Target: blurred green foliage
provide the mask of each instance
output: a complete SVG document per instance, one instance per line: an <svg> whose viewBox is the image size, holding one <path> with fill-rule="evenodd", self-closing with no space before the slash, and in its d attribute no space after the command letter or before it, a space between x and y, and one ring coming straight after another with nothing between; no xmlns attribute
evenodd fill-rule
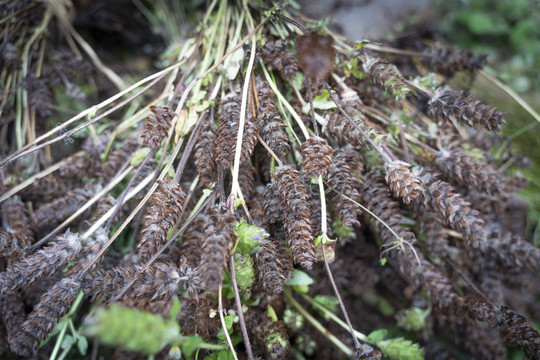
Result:
<svg viewBox="0 0 540 360"><path fill-rule="evenodd" d="M504 81L517 91L522 92L533 90L540 91L540 74L537 70L540 66L540 1L532 0L462 0L449 2L440 0L435 1L439 5L441 18L440 29L448 40L462 48L467 48L479 53L488 53L489 64L496 69L498 77Z"/></svg>

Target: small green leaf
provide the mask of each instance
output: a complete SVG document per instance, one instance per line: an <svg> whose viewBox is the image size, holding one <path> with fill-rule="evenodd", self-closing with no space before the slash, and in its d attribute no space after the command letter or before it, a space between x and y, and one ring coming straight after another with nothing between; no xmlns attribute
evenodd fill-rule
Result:
<svg viewBox="0 0 540 360"><path fill-rule="evenodd" d="M172 321L174 321L181 310L181 304L178 298L174 298L173 303L171 307L169 319Z"/></svg>
<svg viewBox="0 0 540 360"><path fill-rule="evenodd" d="M136 166L143 162L143 161L150 152L152 150L148 147L143 147L133 153L131 158L130 165L135 166Z"/></svg>
<svg viewBox="0 0 540 360"><path fill-rule="evenodd" d="M195 335L193 336L187 337L184 341L182 345L182 352L189 358L194 351L198 349L200 344L204 342L204 338L203 340L199 335Z"/></svg>
<svg viewBox="0 0 540 360"><path fill-rule="evenodd" d="M374 342L378 342L382 340L386 337L387 333L387 330L385 329L379 329L370 333L368 336L369 339Z"/></svg>
<svg viewBox="0 0 540 360"><path fill-rule="evenodd" d="M82 336L79 335L77 338L77 346L80 354L84 356L85 355L86 355L88 347L88 341L86 337Z"/></svg>
<svg viewBox="0 0 540 360"><path fill-rule="evenodd" d="M406 330L411 331L411 330L416 331L421 330L426 328L426 319L430 312L429 308L425 310L415 307L411 308L402 310L396 315L398 326Z"/></svg>
<svg viewBox="0 0 540 360"><path fill-rule="evenodd" d="M316 295L313 299L315 302L320 304L326 308L333 311L337 309L337 307L339 304L339 300L334 296L320 295Z"/></svg>
<svg viewBox="0 0 540 360"><path fill-rule="evenodd" d="M303 285L308 286L314 283L314 281L309 275L302 271L298 269L294 269L293 274L293 276L287 283L288 286L294 286Z"/></svg>
<svg viewBox="0 0 540 360"><path fill-rule="evenodd" d="M272 322L274 322L278 321L278 317L275 311L271 305L267 305L267 316L271 318L272 320Z"/></svg>
<svg viewBox="0 0 540 360"><path fill-rule="evenodd" d="M381 265L381 266L385 266L387 262L387 258L383 257L384 258L379 259L379 261Z"/></svg>
<svg viewBox="0 0 540 360"><path fill-rule="evenodd" d="M65 336L62 342L61 347L62 349L66 349L72 346L76 341L74 337L70 335L65 335Z"/></svg>
<svg viewBox="0 0 540 360"><path fill-rule="evenodd" d="M380 43L373 42L369 40L365 39L355 43L354 45L354 49L358 50L362 49L365 45L370 44L380 45Z"/></svg>

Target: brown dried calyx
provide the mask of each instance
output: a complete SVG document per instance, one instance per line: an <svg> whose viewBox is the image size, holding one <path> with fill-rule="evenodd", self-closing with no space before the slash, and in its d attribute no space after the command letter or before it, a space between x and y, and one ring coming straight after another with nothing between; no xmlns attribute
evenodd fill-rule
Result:
<svg viewBox="0 0 540 360"><path fill-rule="evenodd" d="M369 345L365 344L361 344L359 348L357 349L353 355L352 360L378 360L382 359L382 353L379 349L375 349Z"/></svg>
<svg viewBox="0 0 540 360"><path fill-rule="evenodd" d="M135 282L123 296L128 298L158 300L171 299L177 292L181 283L189 280L191 270L185 267L181 269L171 264L158 262L147 267L145 271L141 273L144 265L136 265L133 267L118 267L108 270L99 270L93 274L87 274L82 282L82 288L85 295L90 296L92 302L99 300L109 302L117 296L129 282L135 278Z"/></svg>
<svg viewBox="0 0 540 360"><path fill-rule="evenodd" d="M294 55L288 51L286 42L280 39L274 40L268 39L263 47L260 51L259 55L262 60L267 66L269 70L278 70L280 73L282 78L289 81L298 71L297 65L294 59Z"/></svg>
<svg viewBox="0 0 540 360"><path fill-rule="evenodd" d="M402 199L405 204L409 204L413 200L423 195L423 189L420 180L415 176L411 170L412 166L405 162L397 160L385 164L386 172L385 179L393 193Z"/></svg>
<svg viewBox="0 0 540 360"><path fill-rule="evenodd" d="M506 114L488 105L482 103L478 100L471 96L464 96L464 92L448 89L440 88L436 89L428 103L428 114L440 121L449 121L452 116L460 123L473 127L480 125L484 126L487 130L496 131L501 131L501 125L507 121L503 118Z"/></svg>
<svg viewBox="0 0 540 360"><path fill-rule="evenodd" d="M333 38L329 35L322 35L315 32L310 32L308 34L298 37L296 41L296 57L300 66L308 78L312 80L322 80L328 77L334 66L335 56L336 54L333 45Z"/></svg>
<svg viewBox="0 0 540 360"><path fill-rule="evenodd" d="M383 88L395 97L399 99L404 97L411 91L398 71L395 66L391 65L388 61L380 58L376 58L366 55L363 64L364 71L365 71L373 83Z"/></svg>
<svg viewBox="0 0 540 360"><path fill-rule="evenodd" d="M5 327L7 340L8 344L12 351L22 356L28 356L24 353L20 353L18 347L20 330L23 324L26 320L25 304L19 291L15 291L4 296L0 297L0 321Z"/></svg>
<svg viewBox="0 0 540 360"><path fill-rule="evenodd" d="M159 147L162 141L167 135L175 114L166 106L150 106L151 114L146 117L145 128L141 136L143 139L143 145L155 149Z"/></svg>
<svg viewBox="0 0 540 360"><path fill-rule="evenodd" d="M469 155L463 150L458 147L453 149L445 149L441 150L435 161L436 166L446 178L457 185L469 187L477 191L493 195L500 193L505 182L505 178L490 165L479 161L477 158Z"/></svg>
<svg viewBox="0 0 540 360"><path fill-rule="evenodd" d="M358 129L343 115L337 111L330 114L328 121L323 131L343 145L351 144L357 146L361 146L365 145L367 141ZM361 103L355 102L357 103L344 105L344 110L377 146L384 141L385 136L379 133L378 131L367 124L365 115L361 112Z"/></svg>
<svg viewBox="0 0 540 360"><path fill-rule="evenodd" d="M308 178L312 176L317 179L321 175L326 177L327 170L331 163L331 157L333 152L332 147L328 144L326 140L319 137L314 137L305 141L301 146L302 155L304 159L302 166L305 174Z"/></svg>
<svg viewBox="0 0 540 360"><path fill-rule="evenodd" d="M470 73L474 73L483 68L487 62L487 58L484 54L476 56L472 51L459 49L454 46L434 46L428 48L422 52L422 61L430 70L451 78L459 71L466 71Z"/></svg>
<svg viewBox="0 0 540 360"><path fill-rule="evenodd" d="M215 161L217 163L225 168L229 168L234 160L237 135L239 127L240 111L240 104L238 96L235 92L229 92L221 102L218 112L219 123L217 144L215 154Z"/></svg>
<svg viewBox="0 0 540 360"><path fill-rule="evenodd" d="M65 278L55 285L41 297L40 301L29 315L18 334L17 344L13 350L20 355L24 356L28 356L37 352L40 344L49 334L57 323L70 309L72 304L75 300L78 292L81 287L81 283L70 278Z"/></svg>
<svg viewBox="0 0 540 360"><path fill-rule="evenodd" d="M434 211L439 214L446 225L459 232L463 235L464 239L469 247L478 247L480 241L486 241L486 232L484 228L484 221L479 217L479 213L471 208L470 204L459 195L455 193L451 185L438 179L436 174L430 174L427 170L423 168L418 175L424 186L424 194L423 198L411 203L411 205L415 211Z"/></svg>
<svg viewBox="0 0 540 360"><path fill-rule="evenodd" d="M409 280L426 291L441 309L450 309L457 305L459 300L452 287L450 280L436 267L423 257L421 253L410 248L417 241L414 233L402 225L402 217L400 213L399 204L391 198L391 192L384 184L382 176L372 171L366 175L361 194L366 207L379 217L378 219L372 217L370 221L372 228L378 232L384 247L392 246L398 240L394 233L405 243L400 247L389 251L390 264L398 269ZM392 228L393 232L386 227Z"/></svg>
<svg viewBox="0 0 540 360"><path fill-rule="evenodd" d="M262 243L261 246L255 255L255 265L258 284L263 292L277 293L281 293L283 287L292 275L293 269L292 259L290 255L282 244L276 241L269 240Z"/></svg>
<svg viewBox="0 0 540 360"><path fill-rule="evenodd" d="M25 253L30 243L28 242L21 236L16 233L5 231L0 231L0 257L9 258L15 258L19 257Z"/></svg>
<svg viewBox="0 0 540 360"><path fill-rule="evenodd" d="M217 291L224 278L223 272L227 267L227 263L234 241L235 235L233 227L234 217L225 205L217 205L208 211L209 221L205 223L204 236L204 241L201 247L201 260L200 264L194 271L194 277L195 285L200 289L207 289L211 291Z"/></svg>
<svg viewBox="0 0 540 360"><path fill-rule="evenodd" d="M45 277L54 275L57 272L62 270L69 262L73 262L77 259L82 247L80 239L78 234L69 232L69 230L64 234L60 235L56 238L57 242L51 242L48 246L32 255L10 265L5 273L0 274L0 295L4 295L11 292L24 288Z"/></svg>
<svg viewBox="0 0 540 360"><path fill-rule="evenodd" d="M540 360L540 335L533 327L529 325L525 317L511 310L506 306L495 306L480 299L471 297L466 297L464 308L470 318L480 321L486 321L490 327L498 327L500 335L502 339L506 340L509 346L516 347L523 350L528 359Z"/></svg>
<svg viewBox="0 0 540 360"><path fill-rule="evenodd" d="M149 208L145 216L141 239L137 247L137 254L141 262L147 262L153 255L157 253L161 246L166 242L168 231L179 222L182 212L185 195L180 186L175 180L157 180L160 187L152 196L153 203Z"/></svg>
<svg viewBox="0 0 540 360"><path fill-rule="evenodd" d="M188 336L192 336L197 334L203 338L209 338L215 336L221 327L220 319L219 315L216 314L218 310L218 304L213 295L209 294L205 294L198 297L197 299L193 298L183 299L182 305L182 309L177 318L183 334Z"/></svg>
<svg viewBox="0 0 540 360"><path fill-rule="evenodd" d="M14 198L10 198L2 204L1 213L2 222L6 230L22 238L23 242L30 244L34 242L34 233L31 227L30 227L28 210L23 202Z"/></svg>
<svg viewBox="0 0 540 360"><path fill-rule="evenodd" d="M285 131L286 126L280 118L276 109L274 99L274 94L270 88L268 82L257 80L257 94L259 102L259 106L257 110L257 122L260 134L265 143L271 148L278 157L283 157L288 151L290 146L289 144L287 135Z"/></svg>
<svg viewBox="0 0 540 360"><path fill-rule="evenodd" d="M202 187L207 187L211 183L217 181L215 155L218 127L211 121L209 117L204 117L201 131L201 135L195 147L195 153L194 155L195 163L199 177L199 181Z"/></svg>
<svg viewBox="0 0 540 360"><path fill-rule="evenodd" d="M354 176L348 163L349 161L345 152L341 150L336 150L333 155L331 164L328 170L327 180L329 187L334 189L337 193L334 192L330 193L330 201L339 215L342 226L360 226L358 218L362 212L359 206L348 199L343 198L340 194L344 195L356 201L359 196L356 186L358 182Z"/></svg>
<svg viewBox="0 0 540 360"><path fill-rule="evenodd" d="M311 269L313 262L316 262L315 247L313 242L310 209L308 201L307 189L303 183L300 172L294 169L289 165L278 166L272 176L272 182L279 192L282 209L282 218L284 225L289 246L295 263L307 269Z"/></svg>

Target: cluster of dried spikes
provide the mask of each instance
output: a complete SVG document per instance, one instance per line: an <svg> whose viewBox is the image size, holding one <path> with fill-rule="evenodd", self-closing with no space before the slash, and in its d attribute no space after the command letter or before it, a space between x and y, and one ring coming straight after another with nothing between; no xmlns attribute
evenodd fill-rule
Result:
<svg viewBox="0 0 540 360"><path fill-rule="evenodd" d="M428 294L437 308L432 317L441 324L443 316L454 327L459 325L480 344L486 344L488 332L473 321L459 317L465 308L471 318L481 320L496 328L509 345L524 349L530 359L538 352L538 334L526 323L525 318L506 307L458 297L453 279L463 273L482 284L482 289L497 287L487 296L508 301L504 294L513 284L509 278L519 271L525 280L533 282L530 272L539 269L540 251L521 237L483 215L470 200L476 192L490 197L506 192L511 181L486 162L475 159L460 148L449 147L436 153L434 159L416 158L414 151L409 162L375 160L369 150L371 143L358 131L359 126L375 145L398 152L394 159L404 158L391 137L386 139L387 128L372 115L373 109L399 105L392 98L412 97L407 83L394 66L385 60L367 55L362 57L367 81L348 79L347 85L355 90L380 88L366 103L380 105L368 110L358 98L342 95L343 108L356 122L356 127L338 110L321 111L324 136L314 136L299 144L296 123L285 131L287 114L278 113L270 85L256 77L244 128L239 181L253 222L272 235L261 241L251 254L243 254L254 269L255 281L250 291L253 299L260 297L259 307L250 306L245 318L257 352L270 358L285 358L294 339L288 322L270 320L265 311L271 307L283 319L282 289L293 274L293 263L310 270L320 254L313 241L321 232L323 221L336 224L334 233L342 239L345 227L364 246L373 248L387 258L396 278L415 287L403 292L407 303L418 289ZM237 240L233 227L239 218L248 218L241 209L231 213L231 208L221 204L202 209L184 232L180 244L174 243L153 264L143 265L163 247L170 233L193 209L178 181L161 180L138 232L137 263L106 256L94 258L108 239L108 230L102 228L82 245L77 234L68 232L31 255L29 250L35 235L41 236L71 215L114 178L141 145L157 150L168 134L174 115L167 107L152 106L140 141L138 136L127 137L102 163L98 158L106 146L83 147L87 155L70 158L60 170L18 193L23 200L37 206L30 217L25 203L12 199L3 204L0 256L9 259L7 270L0 274L2 321L11 350L23 356L30 356L72 304L79 289L93 301L108 303L114 301L169 316L171 303L184 288L188 290L177 319L184 334L213 338L220 328L215 293L224 280L228 262ZM211 117L205 118L195 149L194 167L186 169L186 176L199 175L199 185L193 187L195 194L215 183L226 188L231 185L227 172L232 167L239 128L241 98L235 91L229 91L216 106L219 128ZM457 123L499 131L504 114L460 92L439 87L427 102L427 114L446 123L449 137L458 135L447 120L455 118ZM326 79L331 70L342 76L338 68L333 69L336 54L329 37L313 33L298 39L296 58L306 77L316 80ZM268 40L257 54L270 70L278 71L285 85L299 69L284 40ZM448 76L457 70L474 71L481 65L470 54L430 49L424 53L436 71ZM357 254L348 254L348 244L340 240L328 247L334 256L351 260L347 276L356 277ZM48 280L53 285L41 291L41 301L32 303L33 310L27 317L24 307L30 307L22 295ZM81 215L81 221L93 212L92 223L115 205L114 197L99 200L98 208ZM327 206L326 219L322 219L321 195L308 178L323 176ZM364 345L355 352L354 359L380 359L381 351ZM258 135L277 157L275 170L264 147L256 146ZM48 100L32 104L33 109L46 112L50 107ZM379 267L364 259L364 267L378 276ZM417 222L412 229L405 225L404 210ZM519 312L525 311L530 302L514 300ZM46 93L44 85L35 83L32 91ZM414 135L414 125L425 131L420 121L404 131ZM302 167L291 166L302 154ZM493 354L500 352L501 343L493 344ZM359 284L353 291L361 294L365 284ZM427 165L418 171L411 166L416 163ZM363 232L361 225L368 225L372 232ZM117 219L125 218L126 211L119 211ZM452 56L442 65L444 54ZM360 204L371 211L362 213ZM70 223L82 229L86 224ZM460 273L451 269L461 265ZM84 278L76 278L85 269ZM220 168L226 173L219 179ZM437 174L427 162L442 173Z"/></svg>

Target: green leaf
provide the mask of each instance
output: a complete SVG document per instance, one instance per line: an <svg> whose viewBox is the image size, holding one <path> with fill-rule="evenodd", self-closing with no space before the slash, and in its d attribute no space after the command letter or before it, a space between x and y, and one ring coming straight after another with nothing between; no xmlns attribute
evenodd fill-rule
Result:
<svg viewBox="0 0 540 360"><path fill-rule="evenodd" d="M178 339L180 329L178 324L174 321L166 321L161 316L154 314L113 304L107 308L99 308L85 320L86 327L85 334L91 336L98 337L103 344L114 346L120 346L126 349L139 352L146 354L154 354L163 349L166 345L175 341Z"/></svg>
<svg viewBox="0 0 540 360"><path fill-rule="evenodd" d="M374 342L378 342L382 340L386 337L387 333L387 330L385 329L379 329L370 333L368 336L369 339Z"/></svg>
<svg viewBox="0 0 540 360"><path fill-rule="evenodd" d="M409 340L401 338L396 338L394 339L385 340L377 342L376 344L381 350L385 356L392 360L424 360L424 350L417 344L413 343Z"/></svg>
<svg viewBox="0 0 540 360"><path fill-rule="evenodd" d="M271 305L268 304L267 307L267 316L271 318L272 320L272 322L274 322L278 321L278 317L274 309Z"/></svg>
<svg viewBox="0 0 540 360"><path fill-rule="evenodd" d="M179 299L178 298L174 298L173 303L171 307L169 319L172 321L174 321L181 310L181 304Z"/></svg>
<svg viewBox="0 0 540 360"><path fill-rule="evenodd" d="M402 310L396 315L398 326L406 330L411 331L416 331L421 330L426 328L426 319L430 312L430 309L425 310L415 307L411 308Z"/></svg>
<svg viewBox="0 0 540 360"><path fill-rule="evenodd" d="M387 262L387 258L383 257L384 258L379 259L379 261L381 265L381 266L385 266Z"/></svg>
<svg viewBox="0 0 540 360"><path fill-rule="evenodd" d="M314 109L328 110L329 109L335 108L337 107L333 101L331 100L327 100L329 99L329 95L328 90L323 90L322 95L318 96L313 99L313 103ZM309 113L310 109L310 105L311 104L307 103L303 106L302 111L305 113Z"/></svg>
<svg viewBox="0 0 540 360"><path fill-rule="evenodd" d="M365 45L370 44L375 44L380 45L380 43L373 42L369 40L365 39L360 41L354 44L354 49L358 50L362 49Z"/></svg>
<svg viewBox="0 0 540 360"><path fill-rule="evenodd" d="M150 152L152 150L148 147L143 147L133 153L131 158L130 165L135 166L136 166L143 162L143 161Z"/></svg>
<svg viewBox="0 0 540 360"><path fill-rule="evenodd" d="M229 56L229 61L226 69L225 70L225 74L228 80L233 80L237 75L243 62L244 58L244 51L241 46L239 49L238 49Z"/></svg>
<svg viewBox="0 0 540 360"><path fill-rule="evenodd" d="M302 271L298 269L294 269L293 274L293 276L287 283L288 286L294 286L303 285L308 286L314 283L314 281L309 275Z"/></svg>
<svg viewBox="0 0 540 360"><path fill-rule="evenodd" d="M66 349L70 347L74 344L75 344L76 340L73 336L69 335L65 335L63 340L61 346L62 349Z"/></svg>
<svg viewBox="0 0 540 360"><path fill-rule="evenodd" d="M204 339L197 335L187 337L184 341L182 345L182 352L189 358L194 351L198 349L200 344L204 342Z"/></svg>
<svg viewBox="0 0 540 360"><path fill-rule="evenodd" d="M88 347L88 341L86 337L82 336L79 335L77 338L77 346L80 354L84 356L85 355L86 355Z"/></svg>
<svg viewBox="0 0 540 360"><path fill-rule="evenodd" d="M320 304L326 308L333 311L336 310L338 305L339 305L339 301L335 296L321 295L316 295L313 299L315 302Z"/></svg>

